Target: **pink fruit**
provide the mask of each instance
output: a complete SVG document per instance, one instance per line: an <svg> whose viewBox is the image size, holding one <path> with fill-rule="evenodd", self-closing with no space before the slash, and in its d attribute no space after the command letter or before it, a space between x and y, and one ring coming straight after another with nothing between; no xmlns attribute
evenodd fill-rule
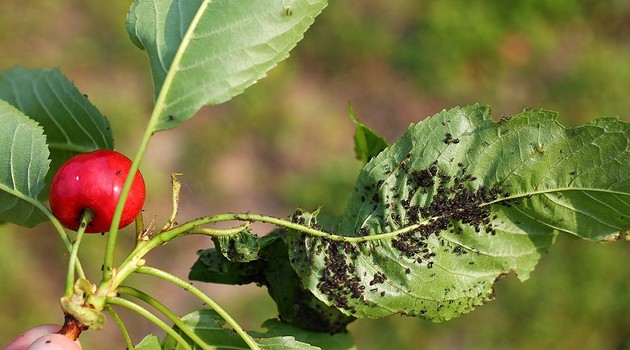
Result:
<svg viewBox="0 0 630 350"><path fill-rule="evenodd" d="M47 334L54 333L60 330L62 326L50 324L43 325L37 326L26 331L19 336L4 348L4 350L25 350L29 346L36 340L41 337Z"/></svg>
<svg viewBox="0 0 630 350"><path fill-rule="evenodd" d="M65 336L60 334L52 333L43 336L34 341L26 350L81 350L81 347L78 341L74 341Z"/></svg>
<svg viewBox="0 0 630 350"><path fill-rule="evenodd" d="M6 350L24 350L31 349L31 346L44 337L44 344L46 340L45 336L55 336L51 339L56 341L49 344L63 344L68 347L61 347L57 349L67 349L72 350L81 349L81 346L78 340L74 341L74 342L65 336L56 333L62 328L60 325L46 324L34 327L26 331L16 338L3 349ZM40 348L43 349L56 349L53 347L48 348ZM59 338L59 336L65 338L63 339ZM68 345L69 341L72 345Z"/></svg>

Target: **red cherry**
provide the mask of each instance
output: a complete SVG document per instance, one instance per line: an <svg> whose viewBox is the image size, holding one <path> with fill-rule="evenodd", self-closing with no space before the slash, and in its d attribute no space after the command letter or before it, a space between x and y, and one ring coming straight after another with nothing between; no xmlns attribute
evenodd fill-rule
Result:
<svg viewBox="0 0 630 350"><path fill-rule="evenodd" d="M108 150L98 150L92 152L76 155L63 164L53 179L49 194L51 210L57 219L67 228L74 230L78 229L84 210L88 208L92 210L95 216L88 225L86 232L91 233L108 231L112 221L116 205L133 161L116 151ZM133 222L142 209L146 195L145 183L139 170L135 176L126 202L123 211L119 228L123 228Z"/></svg>

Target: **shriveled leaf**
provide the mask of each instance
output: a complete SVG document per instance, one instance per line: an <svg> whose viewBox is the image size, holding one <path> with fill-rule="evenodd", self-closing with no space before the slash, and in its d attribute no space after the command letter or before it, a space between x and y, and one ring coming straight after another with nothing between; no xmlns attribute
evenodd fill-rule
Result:
<svg viewBox="0 0 630 350"><path fill-rule="evenodd" d="M218 242L218 248L212 248L198 252L199 258L193 266L189 274L189 279L206 282L229 284L242 284L255 283L266 286L270 295L276 303L280 318L285 322L315 332L335 333L344 331L349 323L353 321L353 317L345 315L335 308L327 306L304 287L289 262L288 247L284 239L285 231L280 229L258 239L260 249L258 259L248 261L247 263L230 261L220 252L223 244L230 245L230 243Z"/></svg>
<svg viewBox="0 0 630 350"><path fill-rule="evenodd" d="M208 345L215 349L248 349L250 348L238 334L229 328L225 328L225 321L215 312L211 310L199 310L182 317L182 321L189 327ZM287 349L320 349L296 340L290 336L267 336L264 334L257 334L255 341L261 349ZM168 336L162 341L162 346L164 350L175 350L184 349L172 337ZM175 329L188 341L191 346L194 344L177 328Z"/></svg>
<svg viewBox="0 0 630 350"><path fill-rule="evenodd" d="M73 155L98 149L113 149L114 145L112 133L109 122L69 80L57 69L28 69L15 67L0 73L0 99L4 99L28 116L38 122L44 129L51 154L52 163L49 178L53 176L61 165Z"/></svg>
<svg viewBox="0 0 630 350"><path fill-rule="evenodd" d="M205 282L238 285L253 283L262 283L261 274L263 266L263 262L250 262L246 263L229 261L220 251L215 248L209 248L198 252L198 259L191 268L188 279Z"/></svg>
<svg viewBox="0 0 630 350"><path fill-rule="evenodd" d="M595 241L611 241L630 228L630 174L627 170L630 160L630 126L614 118L601 118L581 127L566 128L557 123L555 112L528 110L497 123L491 121L489 107L471 106L445 111L411 127L400 140L372 160L360 173L339 231L346 236L368 236L402 230L387 239L359 243L335 242L294 233L289 236L291 262L308 289L325 302L357 317L382 317L394 314L420 316L433 321L444 321L470 311L494 297L493 286L496 280L514 270L521 280L527 279L542 255L546 253L560 232ZM304 212L297 220L310 225L316 225L314 216Z"/></svg>
<svg viewBox="0 0 630 350"><path fill-rule="evenodd" d="M219 0L135 0L127 18L127 30L133 42L148 53L154 82L154 97L160 114L157 130L171 129L190 118L204 105L215 105L229 100L260 79L279 62L288 57L290 51L302 38L304 33L328 2L324 0L245 0L241 1Z"/></svg>
<svg viewBox="0 0 630 350"><path fill-rule="evenodd" d="M46 144L46 138L41 127L38 123L28 117L5 101L0 100L0 221L9 222L20 225L30 227L46 220L46 216L34 205L38 196L45 186L45 177L49 167L49 151Z"/></svg>
<svg viewBox="0 0 630 350"><path fill-rule="evenodd" d="M304 288L298 276L292 267L289 260L288 247L284 237L285 231L276 231L277 239L261 251L261 257L265 263L262 272L264 282L268 289L269 295L273 298L277 305L279 316L283 321L309 331L331 333L336 333L345 331L348 324L354 321L354 317L345 315L337 309L326 305L312 294L308 289Z"/></svg>
<svg viewBox="0 0 630 350"><path fill-rule="evenodd" d="M219 248L224 257L231 261L238 262L250 262L258 259L260 247L258 237L249 230L243 230L235 236L220 236L213 239L215 246Z"/></svg>

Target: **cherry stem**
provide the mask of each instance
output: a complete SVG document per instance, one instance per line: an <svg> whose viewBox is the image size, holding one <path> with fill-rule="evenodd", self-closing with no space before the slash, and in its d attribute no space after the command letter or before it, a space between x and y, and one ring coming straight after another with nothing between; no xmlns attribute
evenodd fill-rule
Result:
<svg viewBox="0 0 630 350"><path fill-rule="evenodd" d="M114 255L120 223L125 204L135 177L150 141L157 129L160 117L166 107L165 104L165 98L169 91L173 78L174 71L169 71L166 77L156 101L139 146L128 173L114 212L107 242L103 264L103 281L106 282L112 279L114 274Z"/></svg>
<svg viewBox="0 0 630 350"><path fill-rule="evenodd" d="M64 335L73 341L77 340L82 332L83 331L88 329L88 327L84 325L76 319L71 314L65 314L64 323L61 329L58 333Z"/></svg>
<svg viewBox="0 0 630 350"><path fill-rule="evenodd" d="M93 211L87 208L86 208L83 213L75 241L71 245L70 254L67 273L66 278L65 291L65 295L69 300L74 293L75 270L78 263L78 250L86 229L89 223L95 216ZM83 274L80 278L86 278Z"/></svg>
<svg viewBox="0 0 630 350"><path fill-rule="evenodd" d="M49 208L45 206L42 202L30 197L20 197L31 204L40 210L50 221L55 228L58 233L68 252L70 252L72 248L72 243L67 233L64 228L56 217L52 213ZM83 270L82 266L77 259L76 266L76 271L81 278L85 278L85 274Z"/></svg>
<svg viewBox="0 0 630 350"><path fill-rule="evenodd" d="M159 318L153 314L149 311L137 304L126 299L118 297L111 296L106 298L106 303L113 305L118 305L129 309L139 314L155 324L176 340L176 341L183 349L188 350L193 350L184 339L181 335L180 335L171 327Z"/></svg>
<svg viewBox="0 0 630 350"><path fill-rule="evenodd" d="M109 313L112 318L119 328L125 340L127 346L127 350L133 350L134 348L133 343L129 334L122 320L118 314L111 306L107 305L105 305L104 310Z"/></svg>
<svg viewBox="0 0 630 350"><path fill-rule="evenodd" d="M222 308L216 302L195 286L193 284L167 272L155 268L143 266L136 269L137 273L145 274L153 276L174 284L197 297L224 319L229 326L237 333L252 350L258 350L260 349L258 345L248 333L244 331L242 327Z"/></svg>
<svg viewBox="0 0 630 350"><path fill-rule="evenodd" d="M367 236L347 236L334 234L301 224L284 219L260 214L242 213L230 213L204 217L182 224L170 230L158 234L155 238L160 239L161 243L165 243L178 236L194 233L200 233L210 229L205 229L199 226L221 222L231 221L258 222L271 224L290 229L314 236L319 237L333 241L356 243L389 239L413 231L424 225L428 224L433 220L429 219L410 225L394 231Z"/></svg>
<svg viewBox="0 0 630 350"><path fill-rule="evenodd" d="M189 327L177 316L163 304L151 296L135 288L128 286L122 286L118 288L118 292L122 295L128 295L133 296L145 302L160 312L166 317L198 346L205 350L210 350L214 348L210 346L204 341Z"/></svg>

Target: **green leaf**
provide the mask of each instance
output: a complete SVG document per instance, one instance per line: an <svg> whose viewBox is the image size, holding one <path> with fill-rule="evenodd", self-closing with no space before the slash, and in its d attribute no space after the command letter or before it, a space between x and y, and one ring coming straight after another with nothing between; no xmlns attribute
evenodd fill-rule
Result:
<svg viewBox="0 0 630 350"><path fill-rule="evenodd" d="M150 334L146 336L145 337L141 342L135 346L134 345L134 350L162 350L162 348L159 340L157 336Z"/></svg>
<svg viewBox="0 0 630 350"><path fill-rule="evenodd" d="M236 333L229 329L224 328L225 322L217 313L211 310L198 310L187 315L181 318L184 324L188 326L203 340L209 345L219 348L246 349L247 347L245 343ZM173 338L167 335L162 342L162 346L164 350L183 349ZM192 346L192 341L183 334L183 332L175 327L175 328Z"/></svg>
<svg viewBox="0 0 630 350"><path fill-rule="evenodd" d="M154 81L154 96L159 117L158 131L173 128L191 117L205 104L215 105L226 101L239 94L260 79L279 62L288 57L290 51L302 38L304 33L327 4L326 0L275 0L271 1L251 0L238 1L220 0L136 0L131 7L126 24L131 40L148 54Z"/></svg>
<svg viewBox="0 0 630 350"><path fill-rule="evenodd" d="M354 137L355 148L354 149L356 158L366 164L374 157L378 155L382 151L388 147L387 141L380 135L358 120L354 111L350 104L348 109L349 115L356 127Z"/></svg>
<svg viewBox="0 0 630 350"><path fill-rule="evenodd" d="M36 206L38 196L45 186L45 177L49 167L49 151L46 144L46 138L41 127L35 121L30 119L5 101L0 100L0 221L9 222L24 226L31 227L46 220L46 216Z"/></svg>
<svg viewBox="0 0 630 350"><path fill-rule="evenodd" d="M221 252L223 245L230 246L229 242L215 242L215 246L220 250L213 248L198 252L199 258L193 266L188 279L206 282L229 284L242 284L255 283L266 286L270 295L276 303L280 318L285 322L316 332L337 333L345 330L347 325L355 319L345 315L333 307L329 307L319 300L309 291L303 287L300 280L289 262L288 247L284 239L285 230L277 230L268 235L258 238L260 248L258 258L245 263L228 260Z"/></svg>
<svg viewBox="0 0 630 350"><path fill-rule="evenodd" d="M258 344L261 349L278 350L289 350L294 349L298 350L302 349L307 350L321 350L320 348L303 342L298 341L294 338L289 336L277 336L279 337L265 338L257 339L256 343Z"/></svg>
<svg viewBox="0 0 630 350"><path fill-rule="evenodd" d="M182 317L183 323L189 327L205 342L210 346L217 349L249 349L246 343L232 330L224 327L226 322L213 310L199 310ZM258 334L255 340L261 349L287 349L320 349L306 343L298 341L294 338L290 336L268 336L264 334ZM164 350L178 350L183 348L172 337L168 336L162 341L162 346ZM175 329L192 345L192 341L183 334L178 328Z"/></svg>
<svg viewBox="0 0 630 350"><path fill-rule="evenodd" d="M376 157L361 171L339 230L345 236L366 236L395 232L390 238L360 243L336 242L295 233L289 236L291 262L307 288L322 301L356 317L382 317L394 314L418 316L435 321L447 320L470 311L494 297L493 283L513 270L524 281L561 232L597 242L615 239L630 227L630 174L627 170L630 160L630 125L615 118L601 118L581 127L566 128L557 123L555 112L528 110L498 123L491 121L489 108L476 105L444 111L409 128L399 141ZM304 212L297 220L315 227L315 216Z"/></svg>
<svg viewBox="0 0 630 350"><path fill-rule="evenodd" d="M346 350L354 350L356 347L350 333L346 332L332 334L325 332L317 332L309 331L299 327L282 322L277 319L269 319L262 324L262 327L268 330L264 333L258 333L252 332L251 335L255 337L261 336L270 337L276 337L286 335L290 335L297 340L323 349Z"/></svg>
<svg viewBox="0 0 630 350"><path fill-rule="evenodd" d="M15 67L0 73L0 99L4 99L28 116L38 122L44 129L51 154L51 170L48 175L50 180L60 166L73 155L98 149L113 149L114 144L109 122L69 80L57 69L48 70L44 69L28 69Z"/></svg>

